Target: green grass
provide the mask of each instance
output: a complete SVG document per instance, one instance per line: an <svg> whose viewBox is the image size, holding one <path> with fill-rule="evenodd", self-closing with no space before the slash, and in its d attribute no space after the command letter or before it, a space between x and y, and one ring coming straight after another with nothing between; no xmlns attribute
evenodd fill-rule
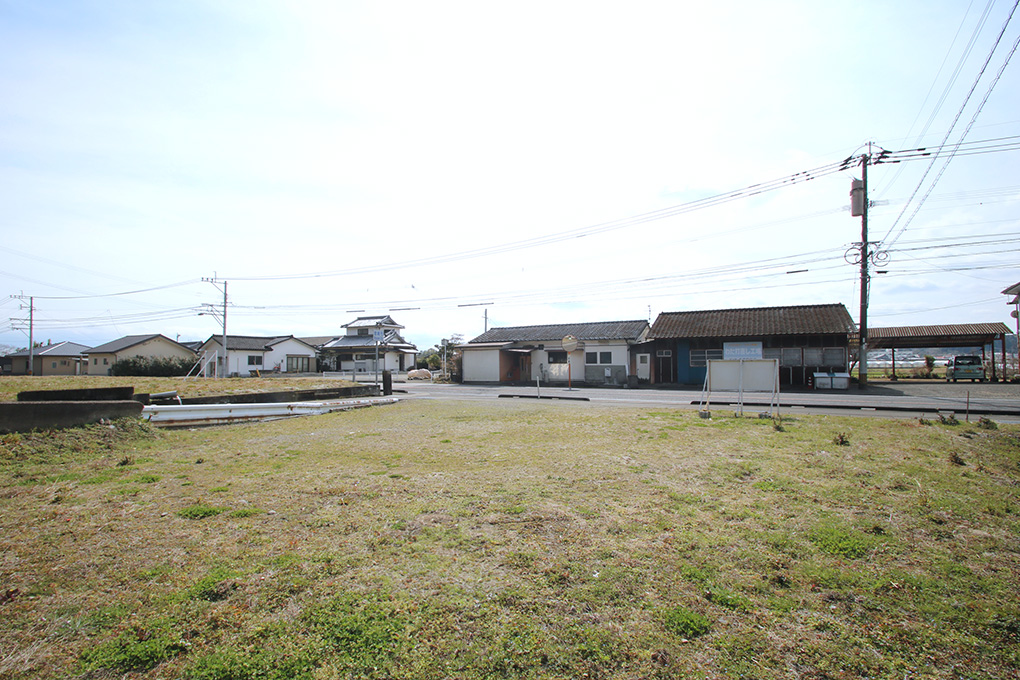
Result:
<svg viewBox="0 0 1020 680"><path fill-rule="evenodd" d="M0 437L0 596L0 677L16 679L82 677L479 679L500 678L722 678L855 677L1012 678L1020 661L1020 559L1014 545L1020 530L1020 430L1016 427L797 415L783 419L782 431L756 418L700 419L694 411L607 407L576 403L451 403L407 400L396 405L319 417L208 429L161 431L137 424Z"/></svg>

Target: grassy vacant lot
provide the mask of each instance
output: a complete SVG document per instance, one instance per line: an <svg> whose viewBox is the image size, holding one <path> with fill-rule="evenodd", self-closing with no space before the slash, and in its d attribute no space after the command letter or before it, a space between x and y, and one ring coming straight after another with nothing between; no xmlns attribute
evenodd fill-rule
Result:
<svg viewBox="0 0 1020 680"><path fill-rule="evenodd" d="M300 377L296 378L281 376L258 378L202 379L93 376L54 376L50 377L2 376L0 380L0 401L14 401L18 392L29 390L80 389L126 386L133 386L136 393L156 393L176 390L181 397L197 397L213 395L341 387L352 384L348 381L315 377Z"/></svg>
<svg viewBox="0 0 1020 680"><path fill-rule="evenodd" d="M201 430L157 431L136 423L0 438L0 677L11 678L652 678L1016 678L1020 661L1020 431L1016 427L800 416L782 421L698 417L697 413L556 403L406 401L395 405L311 418Z"/></svg>

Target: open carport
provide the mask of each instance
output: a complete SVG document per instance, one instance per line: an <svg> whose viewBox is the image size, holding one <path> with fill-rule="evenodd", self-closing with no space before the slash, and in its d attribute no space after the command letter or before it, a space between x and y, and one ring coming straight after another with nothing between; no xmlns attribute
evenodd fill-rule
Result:
<svg viewBox="0 0 1020 680"><path fill-rule="evenodd" d="M1006 361L1005 336L1013 332L1002 322L985 323L869 328L867 342L868 350L887 349L892 350L892 372L895 376L895 350L936 347L943 348L965 348L980 347L983 364L986 359L986 346L992 346L991 381L997 381L996 364L994 360L994 343L999 340L1002 350L1002 365L1005 372ZM856 344L858 338L854 337L851 343Z"/></svg>

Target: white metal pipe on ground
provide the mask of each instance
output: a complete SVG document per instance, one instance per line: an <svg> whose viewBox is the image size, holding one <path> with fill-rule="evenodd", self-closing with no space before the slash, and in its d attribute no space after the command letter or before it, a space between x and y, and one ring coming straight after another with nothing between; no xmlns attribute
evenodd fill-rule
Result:
<svg viewBox="0 0 1020 680"><path fill-rule="evenodd" d="M398 399L394 397L355 399L314 402L265 403L243 404L197 404L175 405L152 405L144 407L142 415L152 423L162 425L201 423L222 423L312 415L320 415L331 412L377 405L396 403Z"/></svg>

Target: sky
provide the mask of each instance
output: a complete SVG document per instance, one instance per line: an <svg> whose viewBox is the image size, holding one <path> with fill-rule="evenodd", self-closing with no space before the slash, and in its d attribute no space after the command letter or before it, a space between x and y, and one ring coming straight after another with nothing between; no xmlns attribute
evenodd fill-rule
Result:
<svg viewBox="0 0 1020 680"><path fill-rule="evenodd" d="M35 340L98 345L126 335L161 333L175 340L202 340L220 332L225 284L228 334L334 336L359 315L390 314L420 351L456 334L470 339L496 326L649 319L663 312L765 306L841 303L859 319L861 267L853 262L863 225L849 210L851 181L862 177L861 154L903 160L868 166L869 241L877 242L867 317L870 327L1012 321L1004 290L1020 279L1020 56L1009 60L1020 35L1014 0L816 2L437 2L0 0L0 347L27 347L30 296Z"/></svg>

